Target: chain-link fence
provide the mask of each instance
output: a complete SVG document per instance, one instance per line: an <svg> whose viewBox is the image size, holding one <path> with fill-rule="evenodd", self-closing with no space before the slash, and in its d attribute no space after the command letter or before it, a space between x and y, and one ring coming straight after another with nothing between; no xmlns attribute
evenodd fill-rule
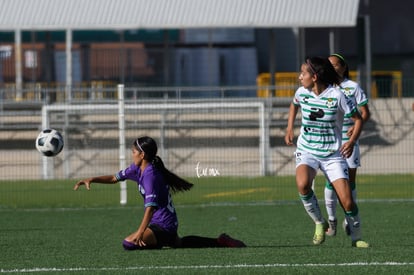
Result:
<svg viewBox="0 0 414 275"><path fill-rule="evenodd" d="M195 176L197 163L221 170L223 176L260 176L264 170L266 175L290 175L294 174L293 152L294 148L285 146L283 140L287 119L288 109L291 98L234 98L223 96L216 98L191 98L176 94L204 92L224 95L233 91L229 88L172 88L157 89L125 88L125 104L137 108L126 113L127 146L138 136L149 135L157 139L164 155L171 167L188 176ZM74 95L72 104L63 104L69 106L89 104L89 109L82 111L60 112L50 113L50 126L62 131L69 141L62 154L54 159L56 171L66 171L55 174L60 177L81 177L87 174L98 174L103 171L117 171L119 167L118 156L118 115L116 111L117 102L112 99L99 100L92 96L95 90L87 90L88 97L77 99ZM360 140L362 157L362 166L358 173L373 174L412 173L414 169L412 158L414 154L414 113L413 108L414 98L370 99L369 105L372 113L370 121L366 124ZM0 127L0 148L1 152L0 169L3 179L14 179L18 178L35 179L42 179L42 159L34 145L35 139L42 126L41 106L59 106L58 102L50 105L41 101L31 105L28 103L2 104ZM234 109L225 107L237 103L254 103L263 105L263 126L260 125L260 115L257 109L242 105ZM264 139L266 143L265 168L259 168L262 159L260 146ZM205 104L206 108L201 107L189 110L191 104ZM95 109L99 104L113 107L105 109ZM92 165L97 159L105 164L99 165ZM172 109L162 109L171 104L176 106ZM256 91L252 86L245 90ZM102 170L92 171L92 166ZM211 107L221 104L221 108ZM116 94L116 90L107 91ZM154 109L149 106L159 106Z"/></svg>

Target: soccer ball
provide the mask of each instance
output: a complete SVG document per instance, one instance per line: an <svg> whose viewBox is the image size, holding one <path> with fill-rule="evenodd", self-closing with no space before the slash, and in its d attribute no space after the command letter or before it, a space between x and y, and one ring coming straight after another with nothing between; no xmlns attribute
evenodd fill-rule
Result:
<svg viewBox="0 0 414 275"><path fill-rule="evenodd" d="M56 156L58 154L62 151L64 144L63 138L62 136L57 130L53 129L43 129L39 134L36 140L36 149L45 156L50 157Z"/></svg>

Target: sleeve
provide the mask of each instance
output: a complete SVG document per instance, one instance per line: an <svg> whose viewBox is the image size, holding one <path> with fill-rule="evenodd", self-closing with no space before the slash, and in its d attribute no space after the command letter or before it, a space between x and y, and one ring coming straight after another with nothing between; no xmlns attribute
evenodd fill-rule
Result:
<svg viewBox="0 0 414 275"><path fill-rule="evenodd" d="M356 103L358 106L362 106L367 104L368 103L368 99L365 93L359 85L357 85L355 93L355 97Z"/></svg>
<svg viewBox="0 0 414 275"><path fill-rule="evenodd" d="M152 206L158 208L159 206L158 200L159 196L159 184L157 184L156 178L154 174L155 173L147 173L143 178L142 182L140 183L142 187L144 190L144 207L147 207Z"/></svg>
<svg viewBox="0 0 414 275"><path fill-rule="evenodd" d="M352 117L355 112L357 112L357 108L352 100L353 99L347 98L341 91L339 98L338 99L340 109L343 111L345 117Z"/></svg>
<svg viewBox="0 0 414 275"><path fill-rule="evenodd" d="M135 164L131 164L130 166L123 170L122 170L115 174L116 179L119 181L130 180L135 180L136 182L136 175L135 177L136 172L136 168Z"/></svg>
<svg viewBox="0 0 414 275"><path fill-rule="evenodd" d="M302 88L301 87L297 89L293 98L293 99L292 103L296 106L300 106L300 102L301 98L300 97Z"/></svg>

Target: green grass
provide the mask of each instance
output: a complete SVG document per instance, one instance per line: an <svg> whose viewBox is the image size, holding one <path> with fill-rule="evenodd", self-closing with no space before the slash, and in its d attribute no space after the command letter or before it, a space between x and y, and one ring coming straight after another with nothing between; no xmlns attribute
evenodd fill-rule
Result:
<svg viewBox="0 0 414 275"><path fill-rule="evenodd" d="M350 240L341 230L335 238L328 238L322 246L312 246L313 225L298 199L293 177L239 178L209 178L193 179L195 186L192 191L175 195L175 203L180 221L179 235L218 236L223 231L246 242L248 248L238 249L166 249L150 251L124 251L121 244L123 238L137 228L143 212L142 199L138 196L134 182L128 183L128 205L119 206L119 186L93 185L90 192L83 190L76 192L71 190L75 181L28 181L0 182L0 273L71 274L288 274L389 274L414 274L414 260L412 252L414 248L414 175L391 175L387 176L359 176L358 190L360 201L359 205L365 238L373 246L368 249L352 249ZM320 200L324 180L318 177L316 190Z"/></svg>
<svg viewBox="0 0 414 275"><path fill-rule="evenodd" d="M0 181L0 208L20 208L93 207L118 206L120 198L119 191L119 185L108 185L92 184L92 191L88 192L79 191L74 193L72 189L77 180L24 181ZM174 200L176 204L194 204L233 203L288 201L298 201L294 176L279 176L277 177L241 178L229 177L214 177L194 178L188 179L196 185L190 192L176 194ZM414 199L414 174L404 174L402 175L383 175L379 176L365 175L358 177L358 193L360 199ZM135 182L128 182L128 205L141 205L141 199L138 194ZM324 179L319 176L316 180L316 192L320 199L323 195Z"/></svg>

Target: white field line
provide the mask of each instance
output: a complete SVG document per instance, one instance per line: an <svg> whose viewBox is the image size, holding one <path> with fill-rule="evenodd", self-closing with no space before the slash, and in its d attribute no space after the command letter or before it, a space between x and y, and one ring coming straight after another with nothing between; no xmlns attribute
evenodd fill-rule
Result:
<svg viewBox="0 0 414 275"><path fill-rule="evenodd" d="M353 266L365 266L369 267L384 266L414 266L414 262L352 262L350 263L336 263L328 264L330 263L286 264L282 263L266 264L246 264L224 265L211 265L167 266L142 266L120 267L87 268L40 268L8 269L0 269L0 273L25 273L48 272L70 272L93 271L114 271L137 270L188 270L217 269L232 269L255 268L268 268L311 267L330 267Z"/></svg>

